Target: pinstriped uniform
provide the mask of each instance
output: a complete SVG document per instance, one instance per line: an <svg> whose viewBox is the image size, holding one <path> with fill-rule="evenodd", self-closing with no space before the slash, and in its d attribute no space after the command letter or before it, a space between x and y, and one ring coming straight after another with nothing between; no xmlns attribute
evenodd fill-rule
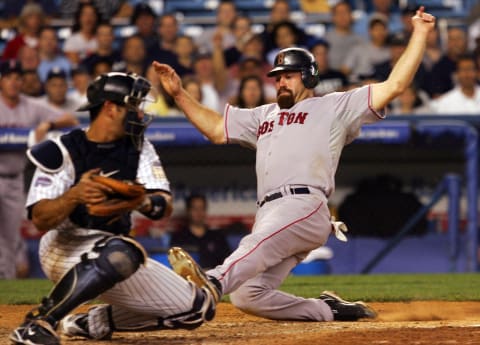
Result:
<svg viewBox="0 0 480 345"><path fill-rule="evenodd" d="M99 298L112 306L113 322L119 330L122 326L126 329L141 325L158 322L157 319L188 311L192 308L195 291L194 286L183 279L165 266L151 259L147 259L146 265L142 266L129 278L117 284L111 289L102 294ZM45 233L40 242L39 255L42 268L49 279L56 283L68 270L81 261L81 255L88 252L88 258L95 258L98 254L91 250L98 241L114 235L108 232L94 229L79 228L67 219L56 228ZM43 199L53 199L65 193L74 183L75 174L73 164L67 156L64 161L63 169L56 173L46 173L38 168L35 172L27 198L27 207ZM158 189L170 192L169 182L152 144L146 140L146 138L140 156L136 179L148 189ZM108 317L101 307L94 312L95 316L90 318L91 331L108 327Z"/></svg>
<svg viewBox="0 0 480 345"><path fill-rule="evenodd" d="M256 315L272 319L293 320L329 321L334 318L331 309L320 299L305 299L276 290L292 270L311 250L325 244L331 231L330 214L327 205L328 196L334 191L334 177L343 147L359 135L361 124L379 121L385 116L371 108L370 85L345 92L332 93L322 97L311 97L298 102L289 109L280 109L278 104L268 104L252 109L241 109L227 105L224 112L226 138L229 143L239 143L256 149L257 190L259 205L252 233L244 237L235 251L223 263L206 273L220 280L224 294L229 294L233 303L239 308Z"/></svg>

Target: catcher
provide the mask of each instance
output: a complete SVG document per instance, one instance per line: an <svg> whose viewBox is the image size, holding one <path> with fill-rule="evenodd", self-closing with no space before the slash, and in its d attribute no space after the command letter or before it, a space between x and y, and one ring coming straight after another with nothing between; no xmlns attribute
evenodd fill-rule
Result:
<svg viewBox="0 0 480 345"><path fill-rule="evenodd" d="M65 336L77 336L93 339L109 339L115 331L139 331L182 328L193 329L214 317L216 303L208 290L196 287L163 265L147 257L141 245L128 236L131 228L131 212L135 210L152 219L167 217L172 213L172 200L168 181L159 158L152 145L143 135L150 117L142 112L143 106L153 92L147 80L134 74L111 73L100 76L92 82L87 91L88 103L79 109L90 111L90 125L86 130L78 129L53 140L46 141L30 149L27 154L37 168L32 180L27 200L28 216L39 230L47 232L41 238L39 253L42 268L49 279L55 284L49 295L43 299L40 305L27 314L22 324L11 333L10 340L16 344L61 344L57 329L61 328ZM100 299L107 304L94 306L85 313L67 315L78 306L92 299Z"/></svg>

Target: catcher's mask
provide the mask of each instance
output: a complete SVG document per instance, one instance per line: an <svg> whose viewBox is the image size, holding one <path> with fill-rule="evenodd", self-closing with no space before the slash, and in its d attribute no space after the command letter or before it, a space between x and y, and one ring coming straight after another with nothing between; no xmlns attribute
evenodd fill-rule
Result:
<svg viewBox="0 0 480 345"><path fill-rule="evenodd" d="M272 77L282 72L290 71L301 72L302 81L305 87L312 90L318 84L319 78L317 64L313 55L306 49L295 47L282 49L276 56L273 69L267 73L267 77Z"/></svg>
<svg viewBox="0 0 480 345"><path fill-rule="evenodd" d="M153 114L147 112L150 105L156 102L158 92L153 88L148 80L134 73L112 72L98 76L90 85L87 90L87 95L88 103L81 106L78 110L83 111L92 109L101 105L107 100L127 108L127 114L125 118L125 133L131 137L133 142L139 151L142 147L144 134L146 128L153 118Z"/></svg>

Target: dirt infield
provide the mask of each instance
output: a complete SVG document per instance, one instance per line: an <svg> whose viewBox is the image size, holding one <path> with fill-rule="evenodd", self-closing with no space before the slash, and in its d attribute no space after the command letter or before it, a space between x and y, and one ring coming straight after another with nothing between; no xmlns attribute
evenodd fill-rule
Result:
<svg viewBox="0 0 480 345"><path fill-rule="evenodd" d="M144 333L115 333L111 342L102 342L88 341L88 345L93 344L103 345L108 344L142 345L147 344L178 345L183 344L220 345L228 344L241 345L306 345L321 344L344 345L384 345L423 345L480 344L480 302L412 302L408 303L370 303L379 314L376 320L357 322L334 322L326 323L271 321L247 315L235 309L232 305L225 303L219 305L217 316L214 321L207 324L194 331L160 331ZM0 306L0 344L8 344L8 334L18 323L31 306ZM63 338L63 344L86 344L85 340Z"/></svg>

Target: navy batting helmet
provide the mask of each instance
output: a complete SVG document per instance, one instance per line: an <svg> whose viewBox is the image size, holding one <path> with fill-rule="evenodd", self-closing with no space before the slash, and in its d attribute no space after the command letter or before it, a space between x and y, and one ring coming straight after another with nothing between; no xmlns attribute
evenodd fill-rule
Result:
<svg viewBox="0 0 480 345"><path fill-rule="evenodd" d="M286 48L280 51L277 55L274 62L274 68L266 76L271 77L281 72L288 71L296 71L301 72L302 82L306 88L312 89L318 84L318 68L313 55L308 50L301 48L294 47L290 48Z"/></svg>

